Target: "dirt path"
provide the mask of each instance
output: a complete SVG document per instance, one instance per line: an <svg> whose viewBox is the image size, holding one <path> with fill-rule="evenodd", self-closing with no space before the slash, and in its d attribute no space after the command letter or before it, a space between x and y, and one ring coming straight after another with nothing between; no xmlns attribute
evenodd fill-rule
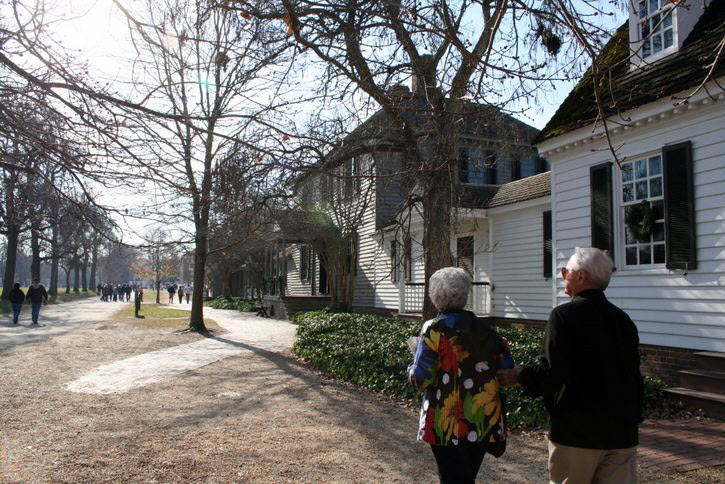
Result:
<svg viewBox="0 0 725 484"><path fill-rule="evenodd" d="M166 359L149 357L206 341L193 334L179 335L102 320L102 308L93 311L93 303L68 303L65 313L74 314L82 308L88 309L85 323L58 322L58 328L47 328L47 336L0 346L0 482L55 483L100 482L326 482L437 482L433 460L428 447L414 442L417 413L380 396L328 380L295 359L287 350L292 328L286 323L223 311L208 311L218 324L231 331L213 340L241 350L210 363L117 393L78 393L67 390L67 386L105 365L117 365L134 357L143 359L150 374ZM546 474L546 443L540 438L514 436L502 459L486 458L478 482L544 482ZM0 330L1 338L8 334L4 325Z"/></svg>

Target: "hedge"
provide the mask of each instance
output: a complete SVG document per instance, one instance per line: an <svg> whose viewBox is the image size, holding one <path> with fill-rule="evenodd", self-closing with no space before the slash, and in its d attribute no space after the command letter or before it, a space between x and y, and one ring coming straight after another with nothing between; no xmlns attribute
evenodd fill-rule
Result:
<svg viewBox="0 0 725 484"><path fill-rule="evenodd" d="M210 307L217 309L231 309L246 312L254 311L258 305L258 301L254 300L245 299L237 297L231 297L219 296L216 298L204 302L204 305Z"/></svg>
<svg viewBox="0 0 725 484"><path fill-rule="evenodd" d="M335 313L324 311L311 311L294 314L292 321L298 324L297 338L292 351L301 358L327 374L373 391L382 392L413 400L419 397L417 389L407 383L407 368L413 359L406 342L409 337L418 335L422 323L402 321L369 314ZM523 396L522 388L508 388L503 391L506 397L507 421L509 428L540 428L548 426L548 414L544 407L542 399L533 400ZM496 327L497 332L507 339L517 365L525 365L537 362L542 334L540 330ZM661 381L646 378L646 394L655 399L664 386Z"/></svg>

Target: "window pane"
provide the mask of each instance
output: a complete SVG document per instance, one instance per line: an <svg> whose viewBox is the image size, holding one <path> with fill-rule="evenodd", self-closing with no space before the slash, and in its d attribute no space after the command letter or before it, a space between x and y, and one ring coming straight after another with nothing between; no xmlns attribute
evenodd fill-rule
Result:
<svg viewBox="0 0 725 484"><path fill-rule="evenodd" d="M641 200L649 198L648 197L647 180L642 180L644 181L640 181L636 182L636 196L637 200Z"/></svg>
<svg viewBox="0 0 725 484"><path fill-rule="evenodd" d="M657 201L653 201L651 204L652 207L655 215L655 220L660 220L664 218L664 212L663 203L662 199Z"/></svg>
<svg viewBox="0 0 725 484"><path fill-rule="evenodd" d="M633 247L627 247L626 250L626 264L629 265L636 265L637 263L637 247L635 246Z"/></svg>
<svg viewBox="0 0 725 484"><path fill-rule="evenodd" d="M662 49L662 38L660 34L654 34L652 38L652 52L655 53L660 52Z"/></svg>
<svg viewBox="0 0 725 484"><path fill-rule="evenodd" d="M654 261L652 261L656 264L665 263L665 245L663 244L656 244L658 245L654 245Z"/></svg>
<svg viewBox="0 0 725 484"><path fill-rule="evenodd" d="M628 183L623 186L623 201L626 202L630 202L634 200L634 196L633 185L632 183Z"/></svg>
<svg viewBox="0 0 725 484"><path fill-rule="evenodd" d="M658 0L649 0L649 12L650 14L659 10Z"/></svg>
<svg viewBox="0 0 725 484"><path fill-rule="evenodd" d="M645 160L638 160L635 162L635 178L642 178L647 177L647 161Z"/></svg>
<svg viewBox="0 0 725 484"><path fill-rule="evenodd" d="M672 46L673 44L673 31L670 27L670 29L664 31L664 47L667 48Z"/></svg>
<svg viewBox="0 0 725 484"><path fill-rule="evenodd" d="M642 55L644 58L648 57L651 53L650 43L649 40L645 40L643 44Z"/></svg>
<svg viewBox="0 0 725 484"><path fill-rule="evenodd" d="M625 224L625 243L628 245L632 244L636 244L636 240L631 233L629 229L628 229Z"/></svg>
<svg viewBox="0 0 725 484"><path fill-rule="evenodd" d="M651 30L654 32L659 32L661 29L660 19L660 15L654 15L650 20Z"/></svg>
<svg viewBox="0 0 725 484"><path fill-rule="evenodd" d="M631 163L627 163L622 166L622 180L623 182L632 181L633 177L633 167Z"/></svg>
<svg viewBox="0 0 725 484"><path fill-rule="evenodd" d="M664 18L663 21L662 26L663 24L663 28L667 28L671 26L672 26L672 17L671 13L668 12Z"/></svg>
<svg viewBox="0 0 725 484"><path fill-rule="evenodd" d="M657 156L649 158L649 175L652 176L659 174L661 174L661 158L660 156Z"/></svg>
<svg viewBox="0 0 725 484"><path fill-rule="evenodd" d="M647 10L646 9L646 2L644 1L640 1L639 4L638 10L640 19L644 18L646 15Z"/></svg>
<svg viewBox="0 0 725 484"><path fill-rule="evenodd" d="M639 264L651 264L651 247L648 243L647 245L643 245L639 246Z"/></svg>
<svg viewBox="0 0 725 484"><path fill-rule="evenodd" d="M664 226L664 222L654 223L653 237L653 241L664 241L665 239Z"/></svg>
<svg viewBox="0 0 725 484"><path fill-rule="evenodd" d="M662 195L662 177L658 177L650 179L650 197L658 197Z"/></svg>

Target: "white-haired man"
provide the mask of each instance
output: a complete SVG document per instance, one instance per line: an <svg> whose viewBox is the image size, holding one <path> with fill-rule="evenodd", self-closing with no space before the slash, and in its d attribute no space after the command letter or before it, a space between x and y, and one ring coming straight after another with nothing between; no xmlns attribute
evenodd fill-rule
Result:
<svg viewBox="0 0 725 484"><path fill-rule="evenodd" d="M642 420L643 384L639 366L638 335L636 327L628 315L607 300L604 293L614 268L611 260L605 252L595 248L577 248L561 272L565 291L572 299L552 310L545 330L539 363L519 369L498 371L499 380L505 385L520 384L529 397L542 396L551 415L551 428L549 436L549 476L552 483L637 483L636 448L638 441L638 425Z"/></svg>

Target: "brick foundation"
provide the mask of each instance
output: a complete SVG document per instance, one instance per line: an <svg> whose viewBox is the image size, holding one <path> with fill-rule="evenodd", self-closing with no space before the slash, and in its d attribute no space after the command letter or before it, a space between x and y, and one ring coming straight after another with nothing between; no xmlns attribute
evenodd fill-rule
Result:
<svg viewBox="0 0 725 484"><path fill-rule="evenodd" d="M693 354L696 350L640 344L641 363L640 367L643 374L661 379L670 386L679 386L679 376L677 372L680 370L696 368L696 363Z"/></svg>

